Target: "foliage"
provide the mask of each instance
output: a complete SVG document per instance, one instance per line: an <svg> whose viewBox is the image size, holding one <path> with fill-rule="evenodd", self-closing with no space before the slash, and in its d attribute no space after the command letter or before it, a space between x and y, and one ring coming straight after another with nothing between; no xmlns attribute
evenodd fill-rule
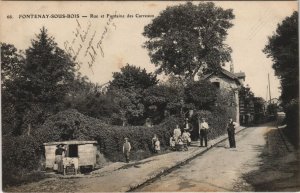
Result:
<svg viewBox="0 0 300 193"><path fill-rule="evenodd" d="M108 93L107 94L111 97L113 101L117 106L118 110L119 108L118 114L120 118L122 121L122 125L125 126L128 122L132 124L137 124L136 121L139 121L142 116L143 118L144 110L144 106L142 103L142 98L141 91L137 89L110 89Z"/></svg>
<svg viewBox="0 0 300 193"><path fill-rule="evenodd" d="M264 118L265 100L261 97L254 97L254 120L256 123L260 123L263 122L265 117Z"/></svg>
<svg viewBox="0 0 300 193"><path fill-rule="evenodd" d="M184 96L180 94L181 91L176 88L161 84L162 85L156 85L147 89L143 92L143 104L145 105L146 111L145 113L146 117L151 117L155 124L161 122L163 118L168 115L165 115L166 111L170 113L171 115L180 113L181 104L181 100Z"/></svg>
<svg viewBox="0 0 300 193"><path fill-rule="evenodd" d="M24 59L16 53L16 49L11 45L1 44L5 49L0 51L4 58L2 72L9 80L9 82L5 79L4 103L7 103L8 107L4 109L9 110L16 116L13 118L5 117L8 121L13 119L14 125L3 125L6 127L13 127L4 129L7 130L13 130L14 135L21 135L25 129L29 129L31 127L37 127L44 122L48 115L55 113L63 108L63 100L69 89L75 75L75 64L63 50L57 47L57 45L54 41L53 37L49 37L47 30L43 27L38 35L32 41L32 45L26 50Z"/></svg>
<svg viewBox="0 0 300 193"><path fill-rule="evenodd" d="M207 81L196 81L187 85L185 89L185 102L189 103L193 103L197 109L204 109L209 110L210 108L210 106L214 105L217 95L217 88L211 83Z"/></svg>
<svg viewBox="0 0 300 193"><path fill-rule="evenodd" d="M16 109L13 101L14 97L12 93L13 89L13 86L15 79L19 78L22 71L22 68L24 64L24 58L19 52L13 45L4 43L0 43L1 49L1 91L2 98L1 102L2 112L2 135L10 134L15 126L17 114L16 116Z"/></svg>
<svg viewBox="0 0 300 193"><path fill-rule="evenodd" d="M32 41L32 45L26 51L26 57L24 75L26 79L23 86L27 86L26 92L30 91L34 95L28 98L30 101L35 102L51 103L52 105L57 103L63 99L70 86L70 82L74 80L75 73L75 64L67 54L61 49L57 45L54 41L54 38L49 36L46 29L43 27L38 35Z"/></svg>
<svg viewBox="0 0 300 193"><path fill-rule="evenodd" d="M133 153L139 150L143 150L148 151L151 146L151 140L155 132L159 136L162 146L167 146L168 144L169 138L176 124L176 120L171 118L163 123L159 125L149 128L142 126L128 126L122 127L118 126L106 125L100 120L85 116L75 110L69 110L63 111L49 118L41 128L34 133L34 135L38 140L40 144L45 142L77 139L80 140L97 140L101 148L102 152L108 158L114 161L119 161L123 159L121 152L124 138L128 136L133 147Z"/></svg>
<svg viewBox="0 0 300 193"><path fill-rule="evenodd" d="M41 164L40 162L42 153L40 151L39 144L34 137L25 135L19 136L15 136L9 135L11 136L6 136L2 138L2 170L5 175L2 179L3 185L5 187L9 185L14 185L19 184L23 182L34 181L40 180L42 176L38 173L33 173L36 175L27 175L34 170L41 169ZM38 179L33 177L35 176L40 178Z"/></svg>
<svg viewBox="0 0 300 193"><path fill-rule="evenodd" d="M287 127L284 132L288 137L292 143L293 145L294 143L295 147L298 147L299 143L299 103L299 99L293 99L285 106L286 118L285 122L286 120Z"/></svg>
<svg viewBox="0 0 300 193"><path fill-rule="evenodd" d="M76 109L81 113L88 116L95 118L101 119L107 123L111 123L111 117L114 113L118 113L119 110L117 104L115 104L111 96L104 94L97 90L98 85L88 82L86 77L81 77L79 74L73 83L73 88L71 92L69 92L64 101L66 108L72 108Z"/></svg>
<svg viewBox="0 0 300 193"><path fill-rule="evenodd" d="M273 64L273 68L275 71L275 73L278 77L280 79L282 92L281 93L281 99L284 105L292 99L299 97L299 65L298 34L298 12L295 11L290 17L285 18L282 23L278 24L276 31L269 39L268 43L265 47L263 51L268 57L272 58Z"/></svg>
<svg viewBox="0 0 300 193"><path fill-rule="evenodd" d="M121 68L121 72L114 72L113 75L113 79L109 84L109 88L126 89L145 89L151 86L156 85L158 81L155 75L151 73L147 73L145 69L131 65L127 64L127 65Z"/></svg>
<svg viewBox="0 0 300 193"><path fill-rule="evenodd" d="M153 19L149 25L145 26L143 34L149 40L145 42L144 46L148 49L151 60L158 68L157 72L160 73L179 75L192 80L202 67L206 67L214 69L218 69L222 65L231 60L231 48L223 42L226 38L228 29L234 25L230 21L235 18L231 9L224 10L220 7L216 7L213 2L204 3L202 2L195 6L192 2L187 2L186 4L169 7L165 10L161 12L159 16Z"/></svg>
<svg viewBox="0 0 300 193"><path fill-rule="evenodd" d="M2 89L4 89L7 87L8 81L12 81L19 77L23 67L24 63L24 59L23 57L13 45L4 43L0 43L1 49L1 77Z"/></svg>

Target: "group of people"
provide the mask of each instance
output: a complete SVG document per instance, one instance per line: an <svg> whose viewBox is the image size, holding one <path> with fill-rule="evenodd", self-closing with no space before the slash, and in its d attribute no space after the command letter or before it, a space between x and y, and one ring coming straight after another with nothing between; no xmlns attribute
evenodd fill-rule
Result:
<svg viewBox="0 0 300 193"><path fill-rule="evenodd" d="M186 126L183 130L183 132L179 127L179 125L176 125L176 127L173 132L173 136L171 136L170 141L170 146L171 150L183 151L187 151L189 146L191 142L191 134L189 133L191 128L187 125Z"/></svg>
<svg viewBox="0 0 300 193"><path fill-rule="evenodd" d="M188 119L186 119L185 125L183 129L180 129L179 125L176 125L176 127L173 132L173 136L171 136L170 141L170 146L171 150L178 151L187 151L191 143L191 135L190 133L193 129L190 123L188 123ZM208 134L211 130L208 123L207 123L205 118L200 118L202 119L198 119L199 133L200 143L200 147L207 147L208 145ZM235 129L237 125L237 123L233 122L233 118L229 118L229 121L227 125L227 130L230 148L236 148L235 137ZM131 149L131 146L129 142L127 136L123 145L123 153L125 157L127 163L129 162L129 158ZM153 153L158 153L160 150L160 142L156 134L155 133L152 139L152 149Z"/></svg>
<svg viewBox="0 0 300 193"><path fill-rule="evenodd" d="M190 131L192 131L193 130L191 126L188 122L187 118L186 121L185 127L182 131L179 127L179 125L176 125L176 127L174 130L173 135L170 139L170 146L172 150L188 150L188 146L190 145L191 141L191 137ZM207 123L205 118L200 118L202 119L198 119L199 136L200 142L200 147L207 147L208 145L208 133L211 132L211 128L210 128L208 123ZM229 118L229 121L227 125L227 130L230 148L236 148L235 139L235 128L237 125L237 123L233 122L233 118Z"/></svg>

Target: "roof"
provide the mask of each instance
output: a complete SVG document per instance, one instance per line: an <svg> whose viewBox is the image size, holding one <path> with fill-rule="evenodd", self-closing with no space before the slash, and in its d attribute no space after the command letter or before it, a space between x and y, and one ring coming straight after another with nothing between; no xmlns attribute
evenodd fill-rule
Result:
<svg viewBox="0 0 300 193"><path fill-rule="evenodd" d="M53 145L57 145L61 144L66 145L75 145L90 144L97 144L97 141L83 141L77 140L74 140L70 141L65 141L53 142L43 143L43 145L48 146Z"/></svg>
<svg viewBox="0 0 300 193"><path fill-rule="evenodd" d="M234 73L236 77L237 76L239 78L245 78L245 73L243 72L237 72L239 73Z"/></svg>
<svg viewBox="0 0 300 193"><path fill-rule="evenodd" d="M216 71L211 73L207 75L202 78L204 80L208 78L212 75L218 72L220 72L227 77L238 82L240 84L241 84L239 80L238 76L236 76L236 74L230 72L222 68L221 69L220 71ZM241 73L243 73L242 71Z"/></svg>

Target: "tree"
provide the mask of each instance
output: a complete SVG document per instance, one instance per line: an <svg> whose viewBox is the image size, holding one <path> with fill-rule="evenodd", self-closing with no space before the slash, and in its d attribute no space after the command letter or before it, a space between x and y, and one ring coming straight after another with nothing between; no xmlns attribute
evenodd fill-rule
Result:
<svg viewBox="0 0 300 193"><path fill-rule="evenodd" d="M156 76L151 73L147 73L145 69L127 64L126 66L121 68L121 72L114 72L113 75L113 79L110 83L109 88L128 89L132 89L130 88L137 89L142 89L142 90L154 85L157 84L158 80L157 80Z"/></svg>
<svg viewBox="0 0 300 193"><path fill-rule="evenodd" d="M14 45L4 43L0 43L1 49L1 90L2 98L1 102L2 108L2 135L10 134L15 126L16 120L16 116L17 118L16 112L13 93L14 89L14 81L19 78L21 73L23 69L24 62L24 58L15 47Z"/></svg>
<svg viewBox="0 0 300 193"><path fill-rule="evenodd" d="M141 91L138 91L134 89L123 89L113 88L115 89L110 89L108 93L107 93L109 97L111 97L114 103L115 105L116 103L118 110L119 108L118 116L121 120L122 121L122 125L125 126L128 122L135 125L140 121L141 121L141 117L143 117L144 111L144 106L142 103L142 98Z"/></svg>
<svg viewBox="0 0 300 193"><path fill-rule="evenodd" d="M29 90L33 93L32 100L36 102L41 102L49 104L52 104L60 102L68 91L71 83L74 79L75 73L75 64L72 60L70 56L66 54L63 50L59 48L55 42L53 37L49 37L47 30L43 27L40 31L35 40L33 38L31 47L26 50L26 57L25 70L26 82Z"/></svg>
<svg viewBox="0 0 300 193"><path fill-rule="evenodd" d="M143 103L145 107L145 113L146 117L151 117L155 124L160 122L164 119L166 115L166 111L170 113L171 114L178 114L180 113L181 103L181 99L183 99L183 96L178 88L169 86L170 85L162 84L161 85L157 85L150 87L143 92Z"/></svg>
<svg viewBox="0 0 300 193"><path fill-rule="evenodd" d="M265 108L265 103L266 101L261 97L254 97L254 120L256 123L260 123L264 120Z"/></svg>
<svg viewBox="0 0 300 193"><path fill-rule="evenodd" d="M290 17L286 17L282 23L278 24L276 31L269 39L268 43L265 47L263 51L267 56L272 59L273 63L273 68L275 71L275 75L280 79L282 92L281 93L281 99L284 105L292 99L299 97L299 67L298 34L298 12L295 11Z"/></svg>
<svg viewBox="0 0 300 193"><path fill-rule="evenodd" d="M14 134L21 135L26 127L28 130L32 127L42 124L46 117L58 111L62 108L65 95L67 94L71 83L74 79L75 73L75 64L67 54L55 44L53 37L49 37L45 28L43 27L38 35L32 41L32 45L25 52L24 64L20 65L16 65L16 60L7 60L9 64L8 66L17 66L13 68L7 68L4 72L13 78L9 87L10 98L9 99L15 110L16 119L14 129ZM16 52L14 48L9 47L10 52L4 52L2 57L8 58Z"/></svg>
<svg viewBox="0 0 300 193"><path fill-rule="evenodd" d="M7 87L8 81L12 81L19 77L23 67L24 63L24 57L19 53L18 52L17 47L16 49L14 45L4 43L0 43L1 49L1 77L2 89Z"/></svg>
<svg viewBox="0 0 300 193"><path fill-rule="evenodd" d="M190 2L185 3L187 4L169 7L165 10L149 24L144 29L143 35L149 39L143 46L148 49L151 60L158 68L156 73L175 74L173 75L183 76L184 78L193 79L197 73L206 68L214 69L218 69L227 62L231 61L231 48L223 42L226 38L228 29L234 25L230 21L235 18L230 8L225 10L220 7L216 7L213 2L201 3L195 5Z"/></svg>
<svg viewBox="0 0 300 193"><path fill-rule="evenodd" d="M191 103L194 104L197 109L201 109L210 110L210 107L214 105L216 100L217 94L217 88L211 83L207 81L196 81L196 82L189 83L185 89L185 100L187 103Z"/></svg>

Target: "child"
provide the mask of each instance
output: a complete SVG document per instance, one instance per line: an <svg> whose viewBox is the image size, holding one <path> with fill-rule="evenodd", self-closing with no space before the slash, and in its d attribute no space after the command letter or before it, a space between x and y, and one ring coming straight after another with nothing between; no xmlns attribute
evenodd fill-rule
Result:
<svg viewBox="0 0 300 193"><path fill-rule="evenodd" d="M183 147L186 152L188 149L190 135L186 130L186 128L183 132L182 137Z"/></svg>
<svg viewBox="0 0 300 193"><path fill-rule="evenodd" d="M182 138L180 135L178 139L177 149L178 151L182 151L183 149L183 145Z"/></svg>
<svg viewBox="0 0 300 193"><path fill-rule="evenodd" d="M156 143L158 140L157 136L155 133L154 136L152 139L152 149L153 153L157 153L156 147Z"/></svg>
<svg viewBox="0 0 300 193"><path fill-rule="evenodd" d="M160 141L157 139L155 143L155 152L158 153L160 152Z"/></svg>
<svg viewBox="0 0 300 193"><path fill-rule="evenodd" d="M176 141L174 136L173 135L170 139L170 146L171 150L174 150L172 151L176 150L175 145L176 147Z"/></svg>
<svg viewBox="0 0 300 193"><path fill-rule="evenodd" d="M127 137L123 138L125 139L125 141L123 145L123 153L125 157L126 161L126 163L129 163L130 158L129 160L130 155L131 145L129 141L128 143L128 138Z"/></svg>

